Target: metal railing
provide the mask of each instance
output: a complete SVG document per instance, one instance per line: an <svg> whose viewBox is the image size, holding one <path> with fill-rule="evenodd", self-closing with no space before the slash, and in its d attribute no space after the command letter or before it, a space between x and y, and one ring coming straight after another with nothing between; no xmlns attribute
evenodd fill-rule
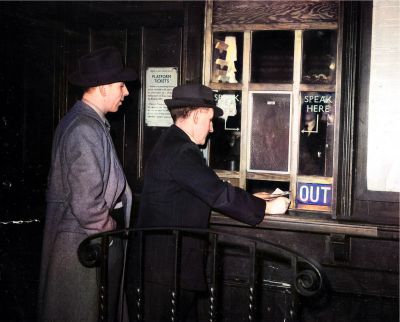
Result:
<svg viewBox="0 0 400 322"><path fill-rule="evenodd" d="M93 268L97 267L99 271L99 321L107 321L108 313L107 293L108 277L108 258L110 241L117 239L122 239L123 251L126 257L128 244L133 242L131 236L135 236L135 245L139 250L134 261L139 269L134 293L136 298L134 308L130 308L130 320L140 321L144 319L143 312L143 278L141 274L143 270L144 260L143 256L144 236L151 234L170 233L174 239L174 276L170 291L171 314L170 321L179 321L178 303L179 299L179 270L182 235L195 235L202 234L208 237L208 263L207 276L209 289L208 310L208 322L217 321L221 319L222 304L220 302L223 289L228 284L233 282L247 289L247 306L248 310L247 321L259 320L260 314L258 304L261 296L266 288L283 291L285 298L290 294L290 299L284 321L300 321L301 298L319 295L323 290L323 276L318 264L296 252L282 246L256 238L251 238L219 231L206 229L188 229L164 228L129 229L106 232L90 236L81 243L78 250L79 259L84 266ZM247 263L240 268L239 277L235 278L229 277L233 273L225 274L223 262L225 257L229 257L229 253L236 255L240 254L239 258ZM287 281L272 276L263 272L266 263L277 262L286 264L285 271L289 272L286 276ZM126 274L126 258L124 258L122 271ZM120 294L126 293L124 288ZM123 283L123 289L127 284ZM119 311L123 312L122 306ZM133 317L131 311L135 312Z"/></svg>

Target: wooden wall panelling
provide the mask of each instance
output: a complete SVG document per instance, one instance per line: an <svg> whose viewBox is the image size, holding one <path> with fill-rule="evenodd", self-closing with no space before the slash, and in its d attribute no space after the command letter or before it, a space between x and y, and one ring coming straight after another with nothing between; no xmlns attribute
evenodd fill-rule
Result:
<svg viewBox="0 0 400 322"><path fill-rule="evenodd" d="M55 79L56 69L56 46L59 27L54 21L57 12L55 6L49 5L46 11L31 4L22 6L17 3L2 4L1 26L3 43L1 52L2 88L4 100L2 105L1 118L2 156L1 195L6 198L3 203L4 212L8 216L3 216L0 220L12 220L38 218L42 217L44 210L44 193L50 157L53 116Z"/></svg>
<svg viewBox="0 0 400 322"><path fill-rule="evenodd" d="M65 34L64 49L64 61L65 77L60 80L60 86L65 86L66 90L66 93L64 97L65 103L60 105L59 121L73 105L76 101L81 98L83 92L82 88L73 85L69 83L67 77L73 72L78 69L78 61L80 57L90 52L90 38L88 20L90 16L89 8L83 4L78 7L75 2L67 2L63 4L63 11L60 20L64 22L65 25L64 30ZM60 88L61 93L59 94L62 98L62 88Z"/></svg>
<svg viewBox="0 0 400 322"><path fill-rule="evenodd" d="M125 121L124 168L127 179L132 188L137 187L138 170L139 148L139 138L141 134L140 120L140 76L141 54L141 38L140 27L128 28L126 47L126 65L134 69L138 73L139 77L137 81L126 83L130 94L125 100L126 102L125 115Z"/></svg>
<svg viewBox="0 0 400 322"><path fill-rule="evenodd" d="M353 165L353 147L354 143L353 138L354 123L355 83L357 50L358 18L357 4L353 3L347 5L344 11L344 15L342 24L344 37L343 42L343 47L348 49L343 52L343 70L341 86L343 91L342 96L341 106L345 107L338 114L341 126L340 144L337 144L339 149L338 166L338 189L337 208L338 217L348 217L352 215L350 210L352 199L352 195L351 191L352 187Z"/></svg>
<svg viewBox="0 0 400 322"><path fill-rule="evenodd" d="M202 74L203 38L204 16L204 3L200 1L195 2L184 2L184 19L182 61L182 83L202 83Z"/></svg>
<svg viewBox="0 0 400 322"><path fill-rule="evenodd" d="M142 91L145 91L145 79L146 69L149 67L178 67L178 83L182 70L182 28L178 27L173 28L144 28L142 33L143 43L143 60L141 72L143 77ZM166 127L149 127L144 125L143 130L143 140L140 144L142 148L142 152L140 156L142 159L141 163L143 168L150 153L160 135L165 131ZM145 109L144 102L141 108ZM144 123L144 119L140 121Z"/></svg>
<svg viewBox="0 0 400 322"><path fill-rule="evenodd" d="M17 94L22 101L24 109L22 113L23 121L21 125L23 142L22 146L23 178L22 185L23 189L22 200L22 213L25 213L28 217L32 214L39 214L43 209L44 192L48 168L50 161L50 153L52 141L52 133L53 91L55 80L55 59L54 52L56 36L56 29L52 29L50 24L47 26L29 26L26 30L25 38L22 42L23 46L23 54L21 62L23 65L23 84L22 97Z"/></svg>
<svg viewBox="0 0 400 322"><path fill-rule="evenodd" d="M21 22L13 15L14 8L6 7L4 3L0 3L0 33L2 41L2 46L0 46L0 64L1 68L0 79L0 94L2 98L2 106L0 112L0 136L1 152L0 163L1 167L0 178L0 201L2 205L2 216L1 221L6 221L16 219L15 214L19 212L20 181L21 179L20 175L22 167L22 139L23 129L21 125L23 122L23 99L18 99L19 95L23 90L22 86L23 82L23 61L20 48L24 34L24 29Z"/></svg>

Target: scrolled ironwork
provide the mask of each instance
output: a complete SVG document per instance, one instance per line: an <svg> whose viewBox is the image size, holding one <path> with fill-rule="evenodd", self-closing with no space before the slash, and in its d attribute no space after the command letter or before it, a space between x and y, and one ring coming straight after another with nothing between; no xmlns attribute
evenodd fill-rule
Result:
<svg viewBox="0 0 400 322"><path fill-rule="evenodd" d="M98 241L94 241L86 239L79 245L78 252L78 258L82 265L89 268L98 267L101 265L103 259L103 255L102 246Z"/></svg>
<svg viewBox="0 0 400 322"><path fill-rule="evenodd" d="M138 321L141 321L142 319L142 300L142 292L141 288L137 288L136 291L136 306L137 312L136 316Z"/></svg>
<svg viewBox="0 0 400 322"><path fill-rule="evenodd" d="M211 322L215 321L216 315L216 299L215 288L213 287L210 288L209 299L209 321Z"/></svg>
<svg viewBox="0 0 400 322"><path fill-rule="evenodd" d="M317 295L321 291L322 287L322 279L320 275L316 271L309 269L304 269L306 270L299 271L296 276L294 283L295 288L297 292L301 295L305 297L309 297Z"/></svg>
<svg viewBox="0 0 400 322"><path fill-rule="evenodd" d="M175 236L175 260L175 274L179 274L181 232L197 234L209 234L212 247L210 254L212 270L210 274L209 321L215 321L220 314L221 305L218 304L218 293L223 292L218 288L217 277L221 274L217 274L218 251L219 247L239 246L246 249L250 267L247 280L249 293L248 304L248 320L252 322L259 313L255 306L262 291L257 288L264 287L258 280L257 268L263 259L268 260L272 258L284 259L291 269L291 280L287 286L292 296L290 314L291 320L296 320L301 302L298 297L312 297L322 292L324 281L319 265L312 260L288 248L257 238L247 237L209 229L196 229L168 227L159 227L155 228L129 229L110 231L97 234L88 237L79 245L78 256L82 264L87 267L100 267L100 271L107 271L107 249L110 238L116 238L127 239L131 233L137 234L172 232ZM179 294L179 279L175 276L170 295L170 321L176 321L179 317L178 306ZM107 275L105 274L101 281L100 293L104 297L100 299L99 313L101 317L107 318L106 298L107 292ZM136 288L138 294L137 311L138 320L143 319L143 291L142 276L140 273L140 287ZM143 260L140 255L138 260L143 266Z"/></svg>

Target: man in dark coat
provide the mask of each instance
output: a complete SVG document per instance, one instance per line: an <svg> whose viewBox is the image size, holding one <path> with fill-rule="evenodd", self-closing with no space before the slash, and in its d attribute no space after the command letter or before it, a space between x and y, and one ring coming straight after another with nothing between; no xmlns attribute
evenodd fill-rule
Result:
<svg viewBox="0 0 400 322"><path fill-rule="evenodd" d="M82 57L79 62L79 70L70 76L70 82L86 89L81 100L77 102L61 121L56 130L53 142L51 166L48 179L46 220L44 231L39 296L39 321L98 321L98 291L96 269L84 267L79 261L77 252L79 244L88 236L97 233L116 229L116 222L111 215L112 211L122 204L125 208L125 220L129 219L131 200L131 193L113 144L109 131L109 124L105 117L106 112L117 112L124 99L129 93L123 81L135 80L136 76L134 71L123 67L122 59L118 50L112 47L105 47ZM110 256L109 269L120 275L122 251L121 244L116 241L109 249ZM114 289L110 291L109 303L111 309L109 320L114 321L118 289ZM118 276L110 275L109 279L118 279Z"/></svg>
<svg viewBox="0 0 400 322"><path fill-rule="evenodd" d="M283 197L267 202L221 180L212 169L208 167L198 146L204 145L208 134L213 131L212 119L222 115L222 110L216 106L211 89L203 85L189 84L173 88L172 99L164 100L175 123L161 137L155 146L146 164L143 190L140 200L140 207L135 227L168 227L191 228L208 228L211 209L215 209L239 221L255 226L262 221L266 213L283 213L288 209L289 200ZM168 294L173 281L174 242L170 235L148 235L145 240L144 262L145 321L163 321L169 319L171 306ZM180 303L180 320L197 320L196 305L198 293L206 290L205 269L206 242L202 238L183 236L181 252L180 281L181 292Z"/></svg>

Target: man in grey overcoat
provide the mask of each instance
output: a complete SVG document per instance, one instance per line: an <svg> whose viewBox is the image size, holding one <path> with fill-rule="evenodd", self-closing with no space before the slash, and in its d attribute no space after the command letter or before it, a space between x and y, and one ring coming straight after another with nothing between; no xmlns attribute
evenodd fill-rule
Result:
<svg viewBox="0 0 400 322"><path fill-rule="evenodd" d="M86 88L83 96L63 118L57 128L53 140L51 167L48 178L46 221L44 230L39 295L39 303L38 317L40 321L98 321L98 276L95 268L86 268L79 262L77 252L79 244L88 236L97 233L116 229L116 222L112 216L112 212L122 205L125 215L125 228L129 223L131 193L112 141L109 131L109 124L105 116L107 112L117 112L124 99L129 93L124 82L137 79L136 72L123 66L121 55L116 48L107 47L92 52L79 59L79 70L72 74L69 79L72 84ZM109 279L118 279L123 255L121 243L116 242L110 245ZM119 290L109 290L113 298L109 298L109 320L116 320L115 313Z"/></svg>

